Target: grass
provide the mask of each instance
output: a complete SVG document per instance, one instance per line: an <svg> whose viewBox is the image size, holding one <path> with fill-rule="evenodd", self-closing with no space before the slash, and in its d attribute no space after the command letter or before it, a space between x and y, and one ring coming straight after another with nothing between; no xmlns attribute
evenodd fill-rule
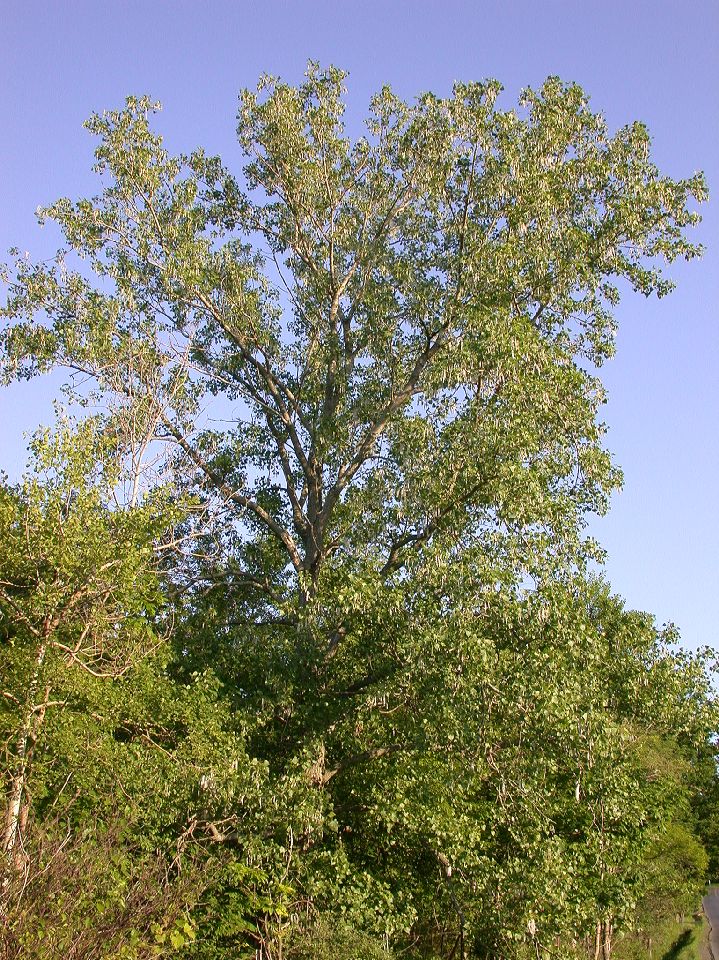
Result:
<svg viewBox="0 0 719 960"><path fill-rule="evenodd" d="M613 954L617 960L707 960L708 926L703 916L696 919L689 919L686 923L670 922L660 925L655 932L655 937L651 946L635 937L617 940L616 950Z"/></svg>
<svg viewBox="0 0 719 960"><path fill-rule="evenodd" d="M692 922L691 926L686 926L679 934L666 952L662 955L661 960L703 960L707 955L702 950L702 945L707 941L708 928L705 920L703 917Z"/></svg>

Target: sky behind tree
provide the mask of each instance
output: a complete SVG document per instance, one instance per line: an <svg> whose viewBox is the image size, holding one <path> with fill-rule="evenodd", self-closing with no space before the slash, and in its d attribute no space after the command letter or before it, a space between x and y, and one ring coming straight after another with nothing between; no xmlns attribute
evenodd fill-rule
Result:
<svg viewBox="0 0 719 960"><path fill-rule="evenodd" d="M235 138L236 95L266 71L298 83L310 58L349 70L348 131L360 135L369 96L387 82L405 99L427 90L448 95L453 81L496 77L505 85L504 106L515 102L522 86L539 84L550 73L581 84L614 129L636 119L646 123L653 137L655 161L663 172L678 178L705 169L712 198L703 208L704 224L692 235L708 247L703 261L670 268L678 290L661 301L629 294L619 310L618 356L601 371L610 399L604 414L610 429L607 443L626 476L608 517L592 523L591 529L608 551L607 576L629 605L676 622L687 645L717 644L719 511L717 504L719 396L719 216L716 196L719 189L719 6L712 0L692 0L683 6L671 0L500 2L380 0L353 4L326 0L189 2L185 0L109 0L101 5L91 0L2 1L4 38L0 69L0 112L4 147L0 155L0 260L14 244L34 258L51 256L60 242L56 232L36 227L34 209L61 196L79 197L97 190L91 169L93 142L81 125L91 112L120 107L126 95L148 93L165 105L156 123L170 151L189 151L201 145L237 171L241 158ZM24 460L23 433L52 418L51 402L59 377L0 391L0 465L16 476Z"/></svg>

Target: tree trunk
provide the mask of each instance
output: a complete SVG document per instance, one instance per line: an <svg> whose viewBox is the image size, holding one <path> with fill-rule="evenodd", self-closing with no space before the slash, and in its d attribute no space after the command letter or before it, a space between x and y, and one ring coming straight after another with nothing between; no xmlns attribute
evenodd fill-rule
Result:
<svg viewBox="0 0 719 960"><path fill-rule="evenodd" d="M610 960L612 944L612 923L611 919L606 919L599 924L599 930L601 933L601 960Z"/></svg>
<svg viewBox="0 0 719 960"><path fill-rule="evenodd" d="M46 689L41 703L37 704L37 695L42 669L47 651L51 629L49 623L43 633L43 637L36 656L33 674L28 689L23 720L16 742L14 767L11 771L4 812L2 837L0 844L1 867L3 876L0 888L0 902L4 902L12 875L21 871L24 866L25 858L22 840L22 834L28 818L27 781L32 753L43 722L50 691Z"/></svg>

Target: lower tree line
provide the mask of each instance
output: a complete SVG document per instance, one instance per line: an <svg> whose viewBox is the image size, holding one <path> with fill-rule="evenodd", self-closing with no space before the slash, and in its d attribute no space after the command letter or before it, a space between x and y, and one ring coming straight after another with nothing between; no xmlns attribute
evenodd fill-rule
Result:
<svg viewBox="0 0 719 960"><path fill-rule="evenodd" d="M684 653L648 616L628 611L601 580L575 574L529 590L471 581L461 560L438 556L410 590L357 574L326 584L324 596L295 624L242 621L231 568L205 570L200 589L191 587L205 556L191 519L193 505L159 490L131 509L112 507L113 460L88 424L76 432L39 435L34 444L35 468L19 485L3 485L0 502L0 641L5 779L2 878L2 950L10 958L295 958L491 958L643 956L666 922L696 910L706 877L717 870L715 718L707 655ZM326 643L328 611L342 623L343 643L330 649Z"/></svg>

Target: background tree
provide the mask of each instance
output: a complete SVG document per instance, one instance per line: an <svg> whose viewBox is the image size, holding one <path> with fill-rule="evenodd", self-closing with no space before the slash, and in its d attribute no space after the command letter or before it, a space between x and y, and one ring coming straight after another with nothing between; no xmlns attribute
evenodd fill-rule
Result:
<svg viewBox="0 0 719 960"><path fill-rule="evenodd" d="M170 677L168 641L173 615L160 560L183 510L159 490L125 509L117 501L120 461L99 420L90 419L74 430L66 423L57 433L41 432L32 443L33 469L19 485L0 487L0 662L3 671L0 731L4 751L1 948L3 957L155 957L164 945L175 950L195 933L188 912L208 881L198 867L211 822L221 820L229 799L259 792L263 770L245 755L241 725L218 706L216 680L206 673L181 686Z"/></svg>
<svg viewBox="0 0 719 960"><path fill-rule="evenodd" d="M24 858L22 837L29 812L29 773L48 712L68 707L74 691L81 692L85 676L96 678L122 676L159 643L153 618L160 595L152 566L152 542L167 521L152 501L143 509L129 512L106 509L107 496L116 480L89 421L78 435L38 436L34 444L35 463L40 472L15 489L4 487L0 493L0 600L5 668L4 713L16 728L5 732L10 772L3 819L2 854L19 870Z"/></svg>

